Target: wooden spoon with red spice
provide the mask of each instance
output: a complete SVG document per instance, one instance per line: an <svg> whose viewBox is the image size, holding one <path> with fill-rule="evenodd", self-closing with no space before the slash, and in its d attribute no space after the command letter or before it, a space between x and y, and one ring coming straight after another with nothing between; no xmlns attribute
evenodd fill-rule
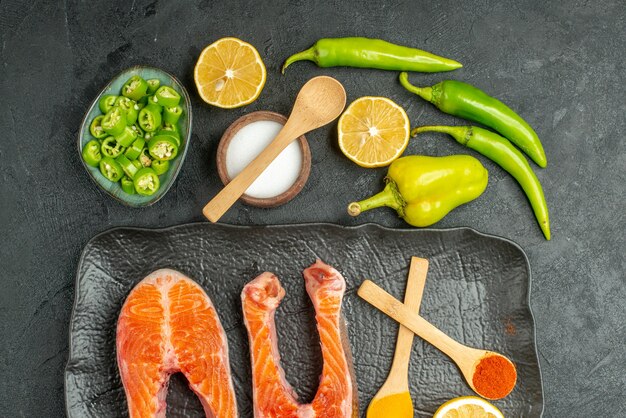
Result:
<svg viewBox="0 0 626 418"><path fill-rule="evenodd" d="M361 285L358 291L359 296L446 354L456 363L470 387L477 393L485 398L493 400L504 398L512 391L516 383L517 375L515 365L506 357L496 352L468 347L452 339L384 290L369 280L365 280Z"/></svg>

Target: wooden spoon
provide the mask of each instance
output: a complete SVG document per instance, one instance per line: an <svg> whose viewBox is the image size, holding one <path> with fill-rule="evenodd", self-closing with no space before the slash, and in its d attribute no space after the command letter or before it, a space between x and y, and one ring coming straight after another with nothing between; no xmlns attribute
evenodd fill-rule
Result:
<svg viewBox="0 0 626 418"><path fill-rule="evenodd" d="M499 399L507 395L514 388L516 380L507 388L505 394L496 398L488 396L478 391L474 384L473 380L477 365L483 359L487 357L496 356L506 360L502 365L516 374L514 365L507 357L495 352L468 347L454 340L421 317L381 288L369 280L364 280L358 291L359 296L424 339L447 355L456 363L470 387L478 394L489 399Z"/></svg>
<svg viewBox="0 0 626 418"><path fill-rule="evenodd" d="M224 187L203 209L203 215L212 222L217 222L223 215L248 188L254 181L289 144L305 133L330 123L340 115L346 105L346 94L342 84L333 78L325 76L320 76L311 79L301 89L297 97L289 119L275 138L251 163Z"/></svg>
<svg viewBox="0 0 626 418"><path fill-rule="evenodd" d="M408 381L408 370L414 334L411 330L400 324L398 333L393 362L386 381L371 401L367 411L367 418L384 418L388 417L399 418L413 418L414 414L413 405L410 395ZM428 260L412 256L404 299L405 306L413 312L419 314L420 305L428 269Z"/></svg>

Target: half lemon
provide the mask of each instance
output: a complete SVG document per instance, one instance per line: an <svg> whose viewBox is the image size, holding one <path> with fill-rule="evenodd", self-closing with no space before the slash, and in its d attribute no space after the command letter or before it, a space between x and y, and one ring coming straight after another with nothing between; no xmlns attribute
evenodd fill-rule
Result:
<svg viewBox="0 0 626 418"><path fill-rule="evenodd" d="M194 78L200 97L209 104L223 108L234 108L246 105L257 99L265 85L266 77L266 68L258 52L252 45L236 38L229 37L220 39L204 49L199 57L194 70Z"/></svg>
<svg viewBox="0 0 626 418"><path fill-rule="evenodd" d="M403 108L388 98L366 96L353 101L340 118L338 124L338 136L339 146L344 155L360 166L368 168L387 166L402 154L408 145L410 126L408 117Z"/></svg>
<svg viewBox="0 0 626 418"><path fill-rule="evenodd" d="M443 404L435 413L433 418L504 418L504 416L500 410L490 403L482 398L470 396L453 399Z"/></svg>

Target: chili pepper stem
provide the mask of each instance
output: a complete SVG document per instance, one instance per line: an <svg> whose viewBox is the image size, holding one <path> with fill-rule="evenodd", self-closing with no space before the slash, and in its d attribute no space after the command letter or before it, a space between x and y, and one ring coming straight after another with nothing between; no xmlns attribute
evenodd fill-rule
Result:
<svg viewBox="0 0 626 418"><path fill-rule="evenodd" d="M408 91L417 95L421 97L429 102L432 102L433 96L432 87L418 87L411 84L408 80L408 72L401 72L399 78L400 84Z"/></svg>
<svg viewBox="0 0 626 418"><path fill-rule="evenodd" d="M392 208L397 211L400 216L403 217L404 208L406 204L397 189L397 185L392 180L386 179L387 183L384 189L377 194L361 201L357 202L353 202L348 205L348 213L352 216L358 216L363 212L372 209L384 206Z"/></svg>
<svg viewBox="0 0 626 418"><path fill-rule="evenodd" d="M293 63L298 61L307 60L311 61L316 62L315 45L308 49L295 54L289 57L282 66L281 73L284 74L287 67Z"/></svg>
<svg viewBox="0 0 626 418"><path fill-rule="evenodd" d="M413 137L420 133L427 132L435 132L444 133L450 135L458 142L463 145L466 145L471 135L472 131L472 127L462 126L421 126L411 130L411 136Z"/></svg>

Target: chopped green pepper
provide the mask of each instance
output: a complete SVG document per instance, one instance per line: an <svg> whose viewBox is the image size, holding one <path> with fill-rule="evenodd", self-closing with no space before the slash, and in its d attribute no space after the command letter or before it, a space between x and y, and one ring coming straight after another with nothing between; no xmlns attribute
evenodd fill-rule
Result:
<svg viewBox="0 0 626 418"><path fill-rule="evenodd" d="M137 121L135 124L131 126L131 130L132 129L136 132L138 137L143 138L144 138L145 133L144 132L140 127Z"/></svg>
<svg viewBox="0 0 626 418"><path fill-rule="evenodd" d="M114 136L122 134L126 126L126 117L125 110L119 106L115 106L109 110L103 118L101 122L102 129L107 133Z"/></svg>
<svg viewBox="0 0 626 418"><path fill-rule="evenodd" d="M160 80L158 79L151 79L147 80L148 87L147 94L150 95L154 95L154 94L160 86Z"/></svg>
<svg viewBox="0 0 626 418"><path fill-rule="evenodd" d="M180 106L168 107L167 106L163 108L163 121L168 124L175 125L178 121L182 114L182 107Z"/></svg>
<svg viewBox="0 0 626 418"><path fill-rule="evenodd" d="M151 167L153 168L157 175L161 175L168 171L170 164L168 160L159 161L161 160L156 160L152 162Z"/></svg>
<svg viewBox="0 0 626 418"><path fill-rule="evenodd" d="M156 98L156 102L162 106L167 107L173 107L177 106L179 102L181 97L179 93L170 86L160 86L154 96Z"/></svg>
<svg viewBox="0 0 626 418"><path fill-rule="evenodd" d="M135 75L130 78L122 87L122 95L127 97L136 101L140 100L143 96L147 94L148 84L141 76Z"/></svg>
<svg viewBox="0 0 626 418"><path fill-rule="evenodd" d="M97 168L102 157L100 150L100 143L96 140L92 140L83 146L82 152L82 156L85 163L89 165Z"/></svg>
<svg viewBox="0 0 626 418"><path fill-rule="evenodd" d="M123 108L126 112L126 124L130 126L136 122L138 116L139 108L136 102L132 99L125 97L121 96L116 99L115 105Z"/></svg>
<svg viewBox="0 0 626 418"><path fill-rule="evenodd" d="M118 96L114 95L104 95L99 101L99 108L102 113L105 114L115 105L116 100Z"/></svg>
<svg viewBox="0 0 626 418"><path fill-rule="evenodd" d="M145 167L150 167L152 163L152 159L149 154L148 148L144 148L141 153L138 159L142 166Z"/></svg>
<svg viewBox="0 0 626 418"><path fill-rule="evenodd" d="M150 154L154 159L159 160L170 160L176 157L178 150L178 146L176 143L176 139L169 135L157 135L149 141L148 145L148 149Z"/></svg>
<svg viewBox="0 0 626 418"><path fill-rule="evenodd" d="M180 147L180 134L176 131L162 129L158 131L157 130L156 136L162 135L169 136L175 141L178 147Z"/></svg>
<svg viewBox="0 0 626 418"><path fill-rule="evenodd" d="M142 138L137 138L127 149L124 154L125 156L131 160L135 160L138 158L142 151L145 145L145 140Z"/></svg>
<svg viewBox="0 0 626 418"><path fill-rule="evenodd" d="M127 125L122 133L122 134L115 136L116 141L123 146L126 147L130 146L135 140L137 138L137 134L135 130L128 126Z"/></svg>
<svg viewBox="0 0 626 418"><path fill-rule="evenodd" d="M126 176L132 179L136 174L138 172L138 168L125 156L123 155L119 155L115 160L121 167L124 172Z"/></svg>
<svg viewBox="0 0 626 418"><path fill-rule="evenodd" d="M113 182L119 181L124 174L122 168L118 162L110 157L106 156L101 159L99 164L100 170L103 175L109 180Z"/></svg>
<svg viewBox="0 0 626 418"><path fill-rule="evenodd" d="M149 104L140 110L139 115L139 124L141 128L146 132L153 132L157 130L161 124L162 119L161 114L161 107L153 104Z"/></svg>
<svg viewBox="0 0 626 418"><path fill-rule="evenodd" d="M129 178L125 175L121 180L121 187L124 192L128 194L135 194L135 189L133 180Z"/></svg>
<svg viewBox="0 0 626 418"><path fill-rule="evenodd" d="M163 125L162 130L168 131L172 131L177 133L178 135L179 133L179 129L177 124L172 124L165 122Z"/></svg>
<svg viewBox="0 0 626 418"><path fill-rule="evenodd" d="M93 119L93 120L90 126L90 131L91 135L98 139L100 139L106 137L107 135L102 126L102 122L105 116L101 115Z"/></svg>
<svg viewBox="0 0 626 418"><path fill-rule="evenodd" d="M158 176L152 168L143 168L137 172L133 180L135 188L138 194L144 195L148 196L154 194L158 189L160 185L159 178Z"/></svg>
<svg viewBox="0 0 626 418"><path fill-rule="evenodd" d="M110 137L105 138L102 143L100 149L103 156L115 158L121 154L124 150L123 146L117 142L113 136L108 136Z"/></svg>
<svg viewBox="0 0 626 418"><path fill-rule="evenodd" d="M132 160L133 165L139 170L139 169L143 168L143 167L139 160L135 159L137 160Z"/></svg>

